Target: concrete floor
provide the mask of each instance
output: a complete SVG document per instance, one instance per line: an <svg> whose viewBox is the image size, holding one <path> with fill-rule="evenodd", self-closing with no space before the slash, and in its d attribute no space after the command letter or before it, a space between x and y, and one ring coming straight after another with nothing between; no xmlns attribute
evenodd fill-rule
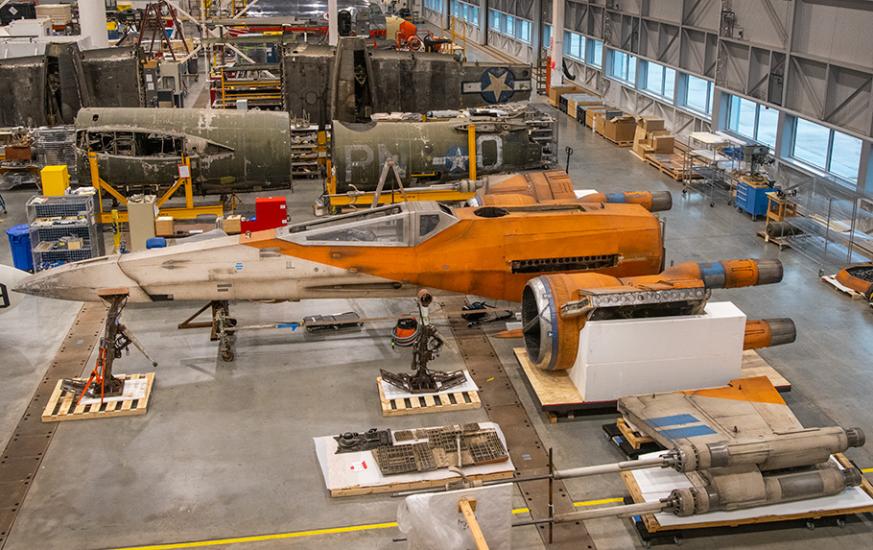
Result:
<svg viewBox="0 0 873 550"><path fill-rule="evenodd" d="M409 355L391 350L386 338L390 324L370 326L361 334L318 341L279 331L240 334L236 363L221 364L204 330L178 331L174 326L191 311L187 306L128 307L124 320L160 363L150 411L141 417L60 424L7 543L7 549L52 548L99 548L221 538L393 521L398 501L387 496L329 499L313 453L312 437L374 426L401 428L485 420L483 411L401 417L388 421L380 416L374 381L378 368L406 369ZM678 184L560 114L561 145L575 148L570 170L577 187L607 191L668 189L674 192L674 208L666 217L668 260L711 260L736 257L780 257L785 264L785 280L776 286L716 292L715 299L731 299L752 318L789 316L798 323L798 343L763 351L762 355L795 385L787 400L802 422L811 425L858 425L873 435L873 360L873 316L870 309L819 283L815 266L791 251L780 252L754 235L761 225L721 203L712 209L699 195L683 199ZM33 299L0 318L0 342L5 380L0 386L0 443L4 444L78 308L77 304ZM616 461L622 456L606 442L600 427L614 415L599 415L551 425L536 410L511 353L512 341L492 340L545 444L555 448L557 465L564 467ZM840 528L795 529L687 540L682 545L692 548L873 548L873 523L867 516ZM413 304L400 301L341 300L277 305L239 304L233 311L245 324L299 318L307 314L355 310L366 316L394 315L410 310ZM227 546L235 548L401 548L391 540L401 534L394 528ZM588 527L600 549L641 547L627 520L590 521ZM616 476L568 481L569 492L577 500L622 496L626 492ZM320 184L300 183L288 198L293 220L308 218ZM0 231L23 221L23 204L31 191L6 192L10 215L0 218ZM542 547L532 527L513 530L513 548ZM135 353L117 363L121 372L149 372L150 366ZM455 343L450 338L438 366L449 370L461 364ZM873 466L873 444L847 453L863 467ZM0 263L11 263L7 246L0 246Z"/></svg>

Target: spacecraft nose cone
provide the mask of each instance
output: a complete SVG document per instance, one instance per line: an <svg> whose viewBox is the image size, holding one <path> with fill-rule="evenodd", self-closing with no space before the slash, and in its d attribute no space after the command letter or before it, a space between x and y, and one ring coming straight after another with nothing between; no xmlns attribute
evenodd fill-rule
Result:
<svg viewBox="0 0 873 550"><path fill-rule="evenodd" d="M107 288L135 288L139 286L123 273L118 265L117 256L107 256L73 263L42 271L28 277L18 283L14 288L15 292L46 298L52 298L75 301L100 301L97 290Z"/></svg>

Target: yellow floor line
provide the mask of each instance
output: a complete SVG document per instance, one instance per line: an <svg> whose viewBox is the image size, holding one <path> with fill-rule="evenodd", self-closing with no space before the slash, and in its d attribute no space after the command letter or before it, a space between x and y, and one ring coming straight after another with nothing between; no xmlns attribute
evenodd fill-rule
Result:
<svg viewBox="0 0 873 550"><path fill-rule="evenodd" d="M200 548L218 545L227 545L271 541L296 538L302 538L323 535L337 534L393 528L397 527L397 522L385 522L350 526L270 534L186 542L129 547L125 547L117 550L170 550L192 548ZM623 498L608 498L574 502L574 507L596 506L598 505L623 502ZM517 515L529 513L529 508L523 507L512 509L513 515Z"/></svg>
<svg viewBox="0 0 873 550"><path fill-rule="evenodd" d="M873 467L868 467L870 468L864 468L860 470L864 473L873 473Z"/></svg>

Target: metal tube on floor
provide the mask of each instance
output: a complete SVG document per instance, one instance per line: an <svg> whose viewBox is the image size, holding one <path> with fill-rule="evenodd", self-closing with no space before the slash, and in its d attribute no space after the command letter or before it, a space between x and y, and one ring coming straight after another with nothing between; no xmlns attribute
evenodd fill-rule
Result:
<svg viewBox="0 0 873 550"><path fill-rule="evenodd" d="M655 467L667 467L672 466L673 460L669 457L664 456L654 458L626 461L615 463L581 467L559 470L555 470L554 475L555 479L562 479L604 474Z"/></svg>

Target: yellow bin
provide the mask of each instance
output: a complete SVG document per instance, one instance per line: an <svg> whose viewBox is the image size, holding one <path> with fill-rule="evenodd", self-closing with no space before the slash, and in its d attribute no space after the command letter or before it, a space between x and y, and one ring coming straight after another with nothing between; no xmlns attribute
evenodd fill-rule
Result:
<svg viewBox="0 0 873 550"><path fill-rule="evenodd" d="M45 196L63 196L66 192L70 185L70 176L66 165L50 165L42 168L40 172L43 194Z"/></svg>

